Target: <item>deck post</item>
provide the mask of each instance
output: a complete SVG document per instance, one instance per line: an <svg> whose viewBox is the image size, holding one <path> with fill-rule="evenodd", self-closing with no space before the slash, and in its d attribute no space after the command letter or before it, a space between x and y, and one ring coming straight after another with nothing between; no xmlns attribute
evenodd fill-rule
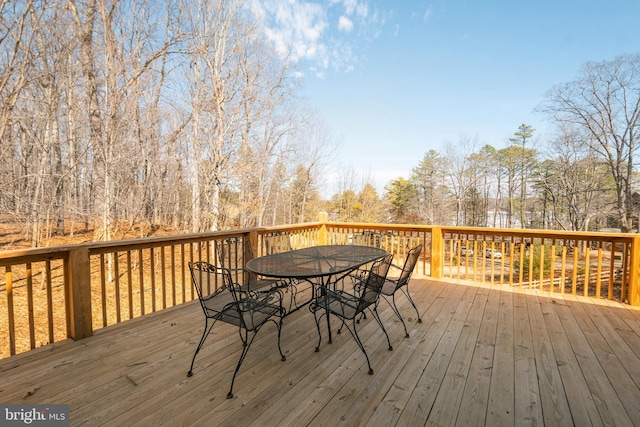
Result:
<svg viewBox="0 0 640 427"><path fill-rule="evenodd" d="M430 276L433 278L440 278L444 277L444 241L443 232L441 227L432 227L431 232L431 257Z"/></svg>
<svg viewBox="0 0 640 427"><path fill-rule="evenodd" d="M261 253L259 246L259 241L258 234L256 229L252 229L249 233L248 237L248 241L251 248L251 252L250 253L257 257L265 255ZM245 260L249 261L249 257L247 257L247 253L246 251L243 255Z"/></svg>
<svg viewBox="0 0 640 427"><path fill-rule="evenodd" d="M86 247L70 250L65 270L66 276L65 298L67 327L67 336L72 339L76 340L92 336L91 282L90 277L90 268L89 249Z"/></svg>
<svg viewBox="0 0 640 427"><path fill-rule="evenodd" d="M640 235L632 237L629 277L628 299L628 303L633 306L640 306Z"/></svg>
<svg viewBox="0 0 640 427"><path fill-rule="evenodd" d="M325 245L329 244L329 235L327 227L328 217L328 212L319 212L319 222L321 223L318 232L318 245Z"/></svg>

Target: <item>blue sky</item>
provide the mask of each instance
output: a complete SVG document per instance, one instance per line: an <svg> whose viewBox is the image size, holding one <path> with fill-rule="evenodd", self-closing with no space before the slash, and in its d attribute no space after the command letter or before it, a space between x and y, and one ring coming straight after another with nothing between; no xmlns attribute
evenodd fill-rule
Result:
<svg viewBox="0 0 640 427"><path fill-rule="evenodd" d="M544 116L534 111L552 86L574 80L585 62L610 60L620 55L640 52L640 0L473 1L255 0L269 24L269 36L280 49L288 49L292 60L302 77L303 93L332 131L336 142L336 166L370 179L380 189L390 180L401 176L407 178L428 149L444 152L445 144L477 139L479 147L488 143L502 149L521 123L533 125L539 146L551 135L550 125ZM332 182L338 172L334 169L327 172Z"/></svg>

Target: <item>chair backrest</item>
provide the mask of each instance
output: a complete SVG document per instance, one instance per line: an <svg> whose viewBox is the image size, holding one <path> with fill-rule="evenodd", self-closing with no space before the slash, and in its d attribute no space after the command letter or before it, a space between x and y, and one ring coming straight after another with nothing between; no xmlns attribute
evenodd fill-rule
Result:
<svg viewBox="0 0 640 427"><path fill-rule="evenodd" d="M382 290L393 257L392 255L388 255L383 258L373 263L368 274L361 292L357 308L357 312L361 312L369 306L376 303Z"/></svg>
<svg viewBox="0 0 640 427"><path fill-rule="evenodd" d="M423 248L423 244L419 244L410 250L407 255L406 259L398 280L398 287L402 286L408 282L412 274L418 259Z"/></svg>
<svg viewBox="0 0 640 427"><path fill-rule="evenodd" d="M226 285L225 288L229 290L232 295L234 314L228 316L238 326L249 331L256 331L274 315L278 312L278 308L274 303L274 295L270 293L257 296L246 293L241 285L233 280L231 272L227 269L220 269ZM282 314L282 307L280 303L280 314Z"/></svg>
<svg viewBox="0 0 640 427"><path fill-rule="evenodd" d="M244 238L235 236L220 240L216 240L215 244L216 248L216 254L221 266L229 271L234 283L246 284L257 279L256 275L244 269L246 262L254 258L251 246Z"/></svg>
<svg viewBox="0 0 640 427"><path fill-rule="evenodd" d="M233 304L233 299L229 292L232 285L229 278L224 275L223 269L204 261L188 262L193 284L196 290L202 309L207 317L220 319L228 323L238 324L237 315L230 311Z"/></svg>
<svg viewBox="0 0 640 427"><path fill-rule="evenodd" d="M216 266L204 261L199 261L197 262L189 262L188 264L191 274L193 284L200 300L205 299L210 296L224 291L227 285L219 270Z"/></svg>

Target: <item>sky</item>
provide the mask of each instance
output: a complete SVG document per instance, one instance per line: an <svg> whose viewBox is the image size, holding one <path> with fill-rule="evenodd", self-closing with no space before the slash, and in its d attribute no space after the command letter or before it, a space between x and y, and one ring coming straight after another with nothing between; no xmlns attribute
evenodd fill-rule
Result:
<svg viewBox="0 0 640 427"><path fill-rule="evenodd" d="M545 115L534 110L544 101L546 93L554 86L574 80L586 62L608 61L625 54L640 53L640 0L447 1L371 0L254 0L256 9L266 20L268 37L281 52L288 52L291 63L301 78L303 94L330 130L334 143L334 161L328 170L323 193L332 194L340 190L340 182L346 174L370 181L381 191L389 180L410 177L411 171L431 148L443 153L449 145L476 151L486 144L503 149L523 122L534 127L534 144L541 146L553 133L553 126Z"/></svg>

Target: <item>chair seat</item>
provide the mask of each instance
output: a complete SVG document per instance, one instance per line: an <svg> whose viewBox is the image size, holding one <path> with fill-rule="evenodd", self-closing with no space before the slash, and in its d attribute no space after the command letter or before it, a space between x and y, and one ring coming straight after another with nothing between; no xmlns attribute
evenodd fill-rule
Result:
<svg viewBox="0 0 640 427"><path fill-rule="evenodd" d="M387 279L383 285L382 289L381 290L381 294L389 296L393 295L396 290L398 285L398 281L393 279Z"/></svg>
<svg viewBox="0 0 640 427"><path fill-rule="evenodd" d="M249 331L253 331L257 329L262 325L270 318L278 315L281 311L280 305L265 303L251 308L246 305L241 309L243 317L243 327ZM237 315L237 309L236 311L236 317Z"/></svg>
<svg viewBox="0 0 640 427"><path fill-rule="evenodd" d="M207 317L218 320L238 326L240 326L240 320L236 306L231 293L229 292L223 292L202 299L203 308Z"/></svg>
<svg viewBox="0 0 640 427"><path fill-rule="evenodd" d="M317 300L317 306L324 310L328 310L332 313L346 319L352 319L359 313L358 309L359 298L343 291L332 291L325 297L319 297Z"/></svg>

